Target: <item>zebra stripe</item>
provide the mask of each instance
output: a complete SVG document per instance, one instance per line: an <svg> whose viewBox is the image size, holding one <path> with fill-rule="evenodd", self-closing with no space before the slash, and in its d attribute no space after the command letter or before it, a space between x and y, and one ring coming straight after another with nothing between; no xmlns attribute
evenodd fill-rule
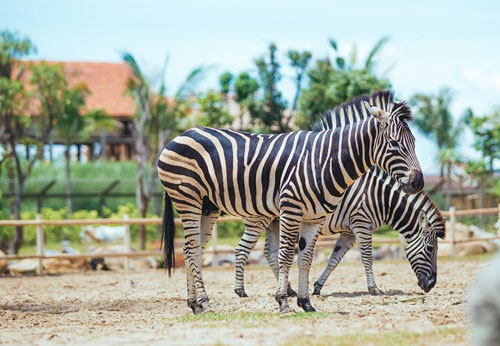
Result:
<svg viewBox="0 0 500 346"><path fill-rule="evenodd" d="M299 256L299 282L298 303L305 311L313 311L308 294L308 277L315 241L327 215L334 211L346 189L375 163L386 170L396 179L403 181L405 190L412 193L418 192L423 186L422 176L414 150L414 139L405 121L409 118L407 113L397 111L391 114L388 110L401 110L392 101L392 93L386 92L372 95L340 107L341 110L357 107L364 120L341 127L318 131L301 131L275 135L258 135L224 129L198 128L187 131L170 142L161 154L158 164L158 172L166 193L175 206L182 220L185 232L184 252L188 279L188 304L195 313L206 311L209 307L201 272L202 250L208 239L209 227L221 212L245 218L245 225L253 235L262 233L277 216L280 220L279 271L279 285L276 297L282 313L290 310L287 300L288 272L293 259L295 242L300 228L302 247ZM172 253L171 248L174 229L165 221L164 233L167 267L172 268ZM390 146L391 140L400 144L397 150ZM364 107L361 102L368 101L372 104ZM391 101L380 103L380 97Z"/></svg>
<svg viewBox="0 0 500 346"><path fill-rule="evenodd" d="M407 257L422 289L427 292L431 290L436 283L437 275L437 237L444 238L445 232L445 221L438 208L424 191L413 195L409 195L403 192L401 186L385 172L377 168L373 168L348 189L334 214L328 217L321 231L322 235L341 233L340 237L335 244L326 268L314 285L314 294L319 294L329 276L357 239L359 243L362 262L365 268L368 289L371 294L382 294L374 280L372 268L372 235L374 231L383 225L388 225L405 237L407 244L406 249ZM278 244L275 239L279 230L277 221L273 221L266 233L266 243L264 253L274 273L276 273ZM237 282L236 286L244 291L242 282Z"/></svg>

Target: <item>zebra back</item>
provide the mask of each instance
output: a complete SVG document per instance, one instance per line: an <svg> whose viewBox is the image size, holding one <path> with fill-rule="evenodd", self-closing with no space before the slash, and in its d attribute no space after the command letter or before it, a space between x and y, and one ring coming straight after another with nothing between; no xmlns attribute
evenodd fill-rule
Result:
<svg viewBox="0 0 500 346"><path fill-rule="evenodd" d="M394 102L394 92L389 90L384 90L372 93L369 95L363 95L355 98L336 107L331 110L326 111L324 115L313 126L313 131L319 131L344 126L361 121L371 116L367 109L366 110L365 102L378 107L390 113L396 113L404 120L412 120L411 111L405 102Z"/></svg>

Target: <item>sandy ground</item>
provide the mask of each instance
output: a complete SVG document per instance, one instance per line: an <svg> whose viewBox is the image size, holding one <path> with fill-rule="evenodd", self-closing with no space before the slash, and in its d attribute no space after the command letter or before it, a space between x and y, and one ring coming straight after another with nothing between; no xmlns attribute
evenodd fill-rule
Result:
<svg viewBox="0 0 500 346"><path fill-rule="evenodd" d="M148 270L141 272L91 272L35 277L0 277L0 344L133 344L258 344L293 343L297 338L391 331L431 331L446 326L466 328L467 312L466 295L475 275L485 262L482 258L458 261L441 261L439 265L438 284L429 294L424 294L416 284L416 278L405 261L375 263L374 268L378 286L386 292L386 296L371 296L367 292L362 264L341 264L323 288L322 296L312 298L312 303L320 313L280 316L276 313L278 308L274 300L275 280L268 267L248 266L246 287L249 298L239 298L232 292L233 268L219 269L204 268L204 276L208 294L216 313L194 318L185 303L185 271L178 269L170 280L163 270ZM311 269L311 285L322 271L324 265L318 264ZM293 266L291 279L293 286L297 284L297 268Z"/></svg>

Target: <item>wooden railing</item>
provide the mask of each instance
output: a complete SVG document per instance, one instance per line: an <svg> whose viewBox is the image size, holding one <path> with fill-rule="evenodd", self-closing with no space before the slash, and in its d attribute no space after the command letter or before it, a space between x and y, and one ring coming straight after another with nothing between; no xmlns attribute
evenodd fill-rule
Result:
<svg viewBox="0 0 500 346"><path fill-rule="evenodd" d="M43 220L40 214L33 220L0 220L0 227L13 226L36 226L36 230L37 234L36 239L36 254L7 255L1 258L13 260L20 259L39 259L39 273L43 273L43 266L42 264L44 259L84 259L102 257L124 257L124 267L127 271L130 267L129 258L139 257L156 256L160 255L159 251L147 251L116 253L74 254L44 254L44 226L49 226L120 225L124 225L126 228L124 239L124 245L126 249L130 249L130 225L157 225L161 224L161 218L129 218L126 214L123 219L78 219L56 220ZM471 209L469 210L456 210L452 207L449 211L443 211L442 215L450 218L449 236L449 240L439 240L440 243L446 243L451 244L451 255L455 256L455 245L460 243L486 241L496 239L500 239L500 236L493 236L486 238L475 238L455 240L455 230L456 216L475 215L498 215L500 221L500 204L498 208ZM220 254L234 251L217 249L217 223L236 221L241 221L241 217L225 216L218 219L214 227L212 234L212 250L206 250L205 253ZM322 249L332 248L338 238L337 234L332 236L322 236L319 238L316 246ZM373 237L373 244L399 244L404 247L404 239L387 238ZM175 219L175 225L181 225L182 224L180 219ZM262 247L257 247L253 250L262 250Z"/></svg>

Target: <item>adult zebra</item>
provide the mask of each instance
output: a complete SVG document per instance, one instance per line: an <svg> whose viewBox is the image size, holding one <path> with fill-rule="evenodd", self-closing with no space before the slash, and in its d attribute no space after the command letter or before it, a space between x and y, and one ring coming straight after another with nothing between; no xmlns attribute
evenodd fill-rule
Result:
<svg viewBox="0 0 500 346"><path fill-rule="evenodd" d="M214 222L221 212L244 217L247 231L262 233L275 217L280 217L279 285L276 297L282 313L290 311L287 299L288 274L293 258L296 239L302 224L301 251L299 255L299 280L298 303L305 311L313 311L308 294L308 274L317 235L327 215L334 211L346 189L357 179L374 165L378 165L402 183L404 191L414 194L423 188L423 178L414 148L414 139L406 122L412 116L405 103L394 103L392 91L373 93L370 97L358 98L337 108L336 112L356 115L365 119L342 127L318 131L302 131L273 135L258 135L224 129L200 128L191 129L172 140L162 152L158 162L158 172L165 189L163 240L166 263L169 273L174 264L173 243L175 229L173 221L172 201L180 215L185 231L184 251L187 273L188 306L196 313L210 309L201 274L202 249L206 243Z"/></svg>
<svg viewBox="0 0 500 346"><path fill-rule="evenodd" d="M328 217L320 233L324 235L340 233L340 237L335 244L326 268L314 285L314 296L319 294L328 277L357 239L360 245L362 262L364 266L369 292L375 295L384 293L378 289L374 280L372 266L372 232L384 224L389 225L405 237L407 244L406 249L407 257L418 280L418 284L425 292L429 292L435 285L437 278L437 237L444 238L445 232L445 220L437 207L424 191L411 195L406 194L398 183L385 172L375 166L347 189L340 203L334 213ZM276 277L278 276L278 259L279 225L275 219L268 229L266 235L265 255ZM241 296L246 296L242 279L236 277L235 292ZM295 294L290 287L289 294Z"/></svg>

